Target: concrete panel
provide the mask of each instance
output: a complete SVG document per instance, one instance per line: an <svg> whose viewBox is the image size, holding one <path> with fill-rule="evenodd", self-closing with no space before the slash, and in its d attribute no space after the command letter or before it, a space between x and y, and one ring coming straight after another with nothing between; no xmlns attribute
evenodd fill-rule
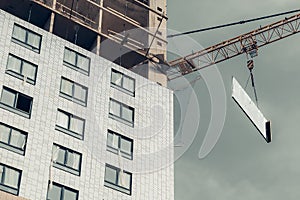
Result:
<svg viewBox="0 0 300 200"><path fill-rule="evenodd" d="M271 136L270 121L267 120L259 109L244 90L235 78L233 76L232 81L232 97L237 103L248 117L258 130L265 139L267 142L271 142Z"/></svg>

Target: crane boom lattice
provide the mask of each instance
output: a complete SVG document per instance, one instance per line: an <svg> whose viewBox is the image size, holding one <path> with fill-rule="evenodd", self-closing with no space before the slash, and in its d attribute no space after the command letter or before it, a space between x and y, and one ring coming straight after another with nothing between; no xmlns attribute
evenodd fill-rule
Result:
<svg viewBox="0 0 300 200"><path fill-rule="evenodd" d="M168 79L171 80L179 77L218 63L242 54L244 53L248 53L258 48L282 39L300 32L300 14L298 14L260 28L247 33L225 41L202 50L169 62L171 68L168 74Z"/></svg>

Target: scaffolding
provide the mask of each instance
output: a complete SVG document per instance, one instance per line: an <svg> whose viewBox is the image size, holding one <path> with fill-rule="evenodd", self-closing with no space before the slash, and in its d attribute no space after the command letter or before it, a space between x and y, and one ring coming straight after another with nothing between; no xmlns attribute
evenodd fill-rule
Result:
<svg viewBox="0 0 300 200"><path fill-rule="evenodd" d="M166 47L167 43L165 30L167 17L165 12L166 4L165 0L158 1L138 0L77 0L25 0L21 2L17 0L1 0L0 4L0 8L54 34L59 36L83 48L93 52L114 62L118 62L116 58L110 58L110 51L118 51L123 48L126 52L130 52L130 59L125 56L122 66L129 69L134 67L139 63L152 57L148 53L156 55L163 54L166 58ZM114 49L101 48L104 41L110 43L109 47ZM136 30L135 33L127 34L131 30ZM161 46L158 51L155 47L155 45ZM136 62L125 62L128 60L136 60ZM155 34L159 28L161 34ZM156 40L154 45L152 45L152 40ZM148 27L156 27L151 29ZM163 21L162 24L159 20Z"/></svg>

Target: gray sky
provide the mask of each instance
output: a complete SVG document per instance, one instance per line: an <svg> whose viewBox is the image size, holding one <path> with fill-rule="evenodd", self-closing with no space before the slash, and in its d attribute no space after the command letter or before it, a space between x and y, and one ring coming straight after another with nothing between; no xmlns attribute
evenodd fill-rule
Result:
<svg viewBox="0 0 300 200"><path fill-rule="evenodd" d="M198 81L195 86L199 98L201 120L197 136L191 147L175 164L175 200L193 200L197 199L210 200L251 200L255 199L274 200L288 199L293 200L299 199L300 195L299 179L300 175L300 150L299 143L300 97L299 92L300 80L299 49L300 33L259 49L259 56L255 58L255 76L260 108L266 117L272 121L272 142L267 144L256 129L231 98L231 77L235 76L244 87L249 74L246 68L246 57L242 56L223 62L217 65L222 75L226 89L227 99L227 113L225 125L219 141L211 153L205 159L199 160L198 155L199 149L207 130L210 117L210 103L209 94L203 80ZM168 28L180 31L185 31L247 19L286 11L300 8L299 0L222 0L173 0L168 2ZM209 46L257 28L262 25L279 20L283 17L279 17L268 20L228 28L189 35L204 47ZM253 90L248 85L247 92L253 97Z"/></svg>

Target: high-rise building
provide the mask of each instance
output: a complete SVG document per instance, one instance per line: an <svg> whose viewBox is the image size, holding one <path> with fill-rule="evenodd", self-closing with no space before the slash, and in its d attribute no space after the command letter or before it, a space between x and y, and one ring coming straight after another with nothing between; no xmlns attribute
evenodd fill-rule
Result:
<svg viewBox="0 0 300 200"><path fill-rule="evenodd" d="M162 62L166 59L166 22L167 18L166 13L166 0L62 0L1 0L0 4L0 8L14 15L64 39L98 55L114 62L132 71L135 71L147 78L166 86L166 78L161 72L160 66L155 63Z"/></svg>
<svg viewBox="0 0 300 200"><path fill-rule="evenodd" d="M0 200L30 199L35 200L49 199L54 200L111 200L128 199L133 200L174 199L173 136L173 93L166 86L166 77L160 68L160 63L165 60L166 54L165 28L166 24L166 1L116 0L4 0L0 2L0 159Z"/></svg>

